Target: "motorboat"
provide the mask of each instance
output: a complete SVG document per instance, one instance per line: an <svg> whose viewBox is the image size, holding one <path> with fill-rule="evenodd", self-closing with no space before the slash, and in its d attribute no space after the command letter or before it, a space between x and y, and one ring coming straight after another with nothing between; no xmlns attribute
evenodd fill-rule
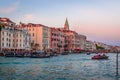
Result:
<svg viewBox="0 0 120 80"><path fill-rule="evenodd" d="M103 55L96 55L91 58L93 59L108 59L109 56Z"/></svg>

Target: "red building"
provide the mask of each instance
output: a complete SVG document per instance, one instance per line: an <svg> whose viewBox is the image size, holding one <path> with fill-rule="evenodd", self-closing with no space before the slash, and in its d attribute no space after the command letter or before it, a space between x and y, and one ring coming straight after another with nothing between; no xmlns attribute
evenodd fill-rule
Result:
<svg viewBox="0 0 120 80"><path fill-rule="evenodd" d="M62 29L58 28L51 28L51 42L50 40L51 45L51 49L54 49L52 50L58 53L63 53L64 51L64 46L65 42L64 33Z"/></svg>

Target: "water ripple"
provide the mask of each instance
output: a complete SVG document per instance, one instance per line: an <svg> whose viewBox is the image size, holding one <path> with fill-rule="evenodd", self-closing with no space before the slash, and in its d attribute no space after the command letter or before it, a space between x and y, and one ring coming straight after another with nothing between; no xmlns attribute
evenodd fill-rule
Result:
<svg viewBox="0 0 120 80"><path fill-rule="evenodd" d="M119 80L120 78L120 76L117 76L116 78L116 63L115 65L116 59L116 54L107 54L109 55L109 59L107 60L91 60L91 57L95 54L90 55L82 54L73 54L71 55L61 56L49 58L41 59L37 58L10 58L0 57L0 80L89 80ZM120 68L119 69L119 74L120 72ZM120 64L118 65L120 66Z"/></svg>

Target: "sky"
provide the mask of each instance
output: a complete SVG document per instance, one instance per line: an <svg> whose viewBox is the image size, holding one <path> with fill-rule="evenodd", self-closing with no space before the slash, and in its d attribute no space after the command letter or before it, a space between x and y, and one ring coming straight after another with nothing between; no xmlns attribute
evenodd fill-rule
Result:
<svg viewBox="0 0 120 80"><path fill-rule="evenodd" d="M96 41L102 42L109 45L116 45L120 46L120 37L119 33L120 29L120 0L1 0L0 3L0 17L5 17L9 18L14 22L18 24L20 21L24 23L38 23L51 27L63 27L65 22L66 17L67 18L69 23L70 29L77 32L78 33L87 36L87 40Z"/></svg>

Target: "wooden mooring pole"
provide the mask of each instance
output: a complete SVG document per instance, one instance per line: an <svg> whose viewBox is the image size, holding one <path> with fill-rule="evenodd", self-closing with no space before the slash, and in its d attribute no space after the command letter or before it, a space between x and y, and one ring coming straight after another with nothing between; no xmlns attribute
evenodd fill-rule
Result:
<svg viewBox="0 0 120 80"><path fill-rule="evenodd" d="M116 76L118 76L119 75L118 70L118 53L117 51L116 58Z"/></svg>

